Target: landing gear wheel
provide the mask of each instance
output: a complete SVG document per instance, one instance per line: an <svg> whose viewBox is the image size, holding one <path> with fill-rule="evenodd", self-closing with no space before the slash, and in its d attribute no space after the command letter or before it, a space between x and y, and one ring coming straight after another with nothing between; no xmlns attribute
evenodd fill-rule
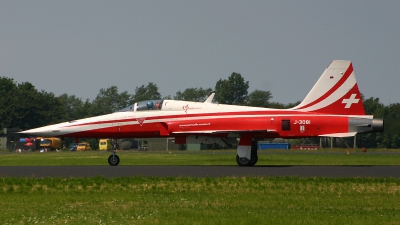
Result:
<svg viewBox="0 0 400 225"><path fill-rule="evenodd" d="M251 153L251 158L250 160L245 157L239 157L237 154L236 159L236 161L239 166L253 166L257 163L258 159L258 157L257 153Z"/></svg>
<svg viewBox="0 0 400 225"><path fill-rule="evenodd" d="M113 154L109 156L108 161L109 165L112 166L117 166L119 164L120 160L120 159L117 155Z"/></svg>
<svg viewBox="0 0 400 225"><path fill-rule="evenodd" d="M237 154L236 159L236 161L239 166L249 166L251 161L252 160L250 160L245 157L239 157Z"/></svg>

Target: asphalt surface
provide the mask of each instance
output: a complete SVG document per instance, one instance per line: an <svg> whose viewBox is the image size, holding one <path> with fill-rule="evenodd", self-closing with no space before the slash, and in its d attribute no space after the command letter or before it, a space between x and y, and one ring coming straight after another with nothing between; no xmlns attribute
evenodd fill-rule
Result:
<svg viewBox="0 0 400 225"><path fill-rule="evenodd" d="M250 167L228 166L118 166L114 167L110 166L0 166L0 177L33 177L37 178L46 177L91 177L100 176L108 178L119 177L146 176L159 177L234 177L257 176L265 176L269 177L280 176L319 177L386 177L400 178L400 166L258 166Z"/></svg>

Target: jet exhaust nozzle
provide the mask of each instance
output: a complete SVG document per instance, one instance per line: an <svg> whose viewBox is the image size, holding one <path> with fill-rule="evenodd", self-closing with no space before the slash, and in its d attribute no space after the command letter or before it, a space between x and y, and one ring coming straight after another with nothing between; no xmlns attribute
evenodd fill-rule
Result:
<svg viewBox="0 0 400 225"><path fill-rule="evenodd" d="M372 122L372 128L373 132L383 132L384 130L384 120L382 119L373 119Z"/></svg>

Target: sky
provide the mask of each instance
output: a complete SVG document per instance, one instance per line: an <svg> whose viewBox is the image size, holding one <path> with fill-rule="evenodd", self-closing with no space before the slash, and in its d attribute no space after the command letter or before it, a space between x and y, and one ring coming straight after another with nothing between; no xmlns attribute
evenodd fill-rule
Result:
<svg viewBox="0 0 400 225"><path fill-rule="evenodd" d="M119 92L135 93L135 88L152 82L157 85L162 96L175 96L177 91L183 91L187 88L214 88L218 80L225 80L234 72L241 74L245 81L249 81L249 93L257 89L272 92L272 101L287 104L302 100L332 60L352 60L360 91L367 97L379 98L384 105L400 102L400 0L374 1L337 0L333 1L257 0L248 1L226 0L148 0L144 1L126 0L109 1L97 0L34 0L1 0L0 5L0 77L13 78L16 83L31 82L37 89L53 93L57 96L66 93L80 98L94 100L101 88L118 87Z"/></svg>

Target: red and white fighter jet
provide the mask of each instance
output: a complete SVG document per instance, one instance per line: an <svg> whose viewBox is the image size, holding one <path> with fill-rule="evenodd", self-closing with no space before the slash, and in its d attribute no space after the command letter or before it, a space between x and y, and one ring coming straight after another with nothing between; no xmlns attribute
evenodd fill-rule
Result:
<svg viewBox="0 0 400 225"><path fill-rule="evenodd" d="M214 93L204 102L193 102L173 100L164 100L157 102L147 101L145 105L137 102L132 108L109 114L56 124L24 131L21 133L33 135L84 138L136 138L175 137L175 144L184 144L189 140L201 137L223 138L232 137L240 137L236 160L239 166L254 166L258 159L256 146L253 141L265 138L297 138L326 136L331 137L350 137L358 133L377 132L382 132L384 127L382 119L374 119L372 115L365 115L364 108L351 61L336 60L331 63L305 98L298 106L290 109L276 109L211 103ZM121 161L115 152L108 159L109 165L116 166Z"/></svg>

